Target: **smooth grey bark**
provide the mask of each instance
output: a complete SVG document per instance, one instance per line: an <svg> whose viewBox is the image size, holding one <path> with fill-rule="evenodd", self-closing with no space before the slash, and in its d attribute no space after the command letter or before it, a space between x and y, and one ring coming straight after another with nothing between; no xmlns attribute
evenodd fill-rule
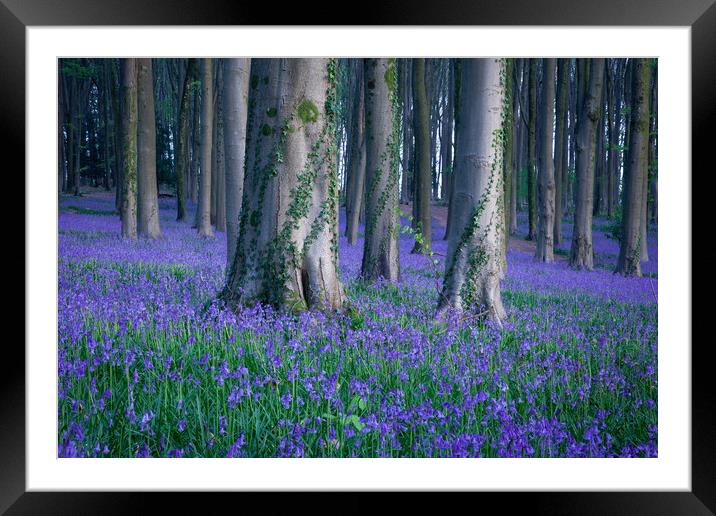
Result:
<svg viewBox="0 0 716 516"><path fill-rule="evenodd" d="M529 59L528 100L528 160L527 183L528 207L528 231L527 240L535 240L537 231L537 198L536 177L537 173L536 169L537 163L536 149L537 111L537 59Z"/></svg>
<svg viewBox="0 0 716 516"><path fill-rule="evenodd" d="M589 70L589 85L584 98L577 124L576 133L576 199L573 234L570 252L570 265L575 268L593 270L592 224L593 212L593 198L595 163L595 152L596 144L595 133L600 116L601 106L601 96L605 63L603 58L591 59Z"/></svg>
<svg viewBox="0 0 716 516"><path fill-rule="evenodd" d="M186 221L186 187L189 157L188 155L189 139L189 105L191 85L195 72L196 59L187 59L187 69L184 78L182 89L179 113L179 117L176 159L176 182L177 204L177 221Z"/></svg>
<svg viewBox="0 0 716 516"><path fill-rule="evenodd" d="M452 143L453 137L454 74L452 65L448 62L447 70L448 78L442 122L441 155L441 174L442 176L440 198L443 201L447 201L449 194L449 184L452 171L452 166L453 157L452 153L453 147Z"/></svg>
<svg viewBox="0 0 716 516"><path fill-rule="evenodd" d="M429 131L429 111L425 82L425 58L413 59L413 73L412 77L413 87L414 111L415 155L415 194L414 203L415 223L415 232L420 234L421 238L417 239L411 253L428 254L431 248L431 178L430 157L431 147Z"/></svg>
<svg viewBox="0 0 716 516"><path fill-rule="evenodd" d="M501 182L502 152L498 143L498 132L502 129L505 91L502 82L504 59L463 59L460 101L460 123L458 127L453 188L454 202L443 289L438 303L437 316L442 319L452 310L463 311L476 308L499 326L506 315L500 296L500 281L504 274L500 263L501 233L499 229L499 207L503 190Z"/></svg>
<svg viewBox="0 0 716 516"><path fill-rule="evenodd" d="M225 232L227 228L226 199L225 182L225 132L223 112L224 81L223 74L223 64L220 60L219 69L217 72L217 92L216 96L217 100L215 117L216 121L216 131L215 156L216 172L215 176L217 181L216 190L216 218L215 222L216 230L221 232Z"/></svg>
<svg viewBox="0 0 716 516"><path fill-rule="evenodd" d="M453 85L454 90L453 91L454 96L453 103L453 115L455 136L455 140L453 148L453 155L457 157L457 129L460 121L459 116L460 91L461 85L461 59L452 59L453 77L454 78ZM452 174L451 179L448 185L448 210L446 227L445 231L444 240L448 240L450 231L450 226L452 218L451 213L453 205L453 197ZM455 157L453 160L453 170L455 166Z"/></svg>
<svg viewBox="0 0 716 516"><path fill-rule="evenodd" d="M243 193L247 119L248 107L248 95L250 67L251 60L247 58L224 59L224 103L223 108L224 128L225 164L225 189L227 248L227 271L234 262L239 231L239 218L241 210Z"/></svg>
<svg viewBox="0 0 716 516"><path fill-rule="evenodd" d="M650 130L649 135L649 176L651 201L650 210L650 217L653 223L657 223L658 219L658 134L657 89L658 85L657 76L658 72L655 67L653 71L651 106Z"/></svg>
<svg viewBox="0 0 716 516"><path fill-rule="evenodd" d="M336 113L336 60L316 58L298 59L252 59L249 98L249 122L247 130L245 179L237 249L222 296L230 305L250 305L263 301L279 308L298 311L308 308L339 309L345 298L338 274L338 185L335 135Z"/></svg>
<svg viewBox="0 0 716 516"><path fill-rule="evenodd" d="M360 212L364 202L366 154L364 109L365 103L363 72L363 62L355 59L352 64L356 81L352 105L351 124L350 135L351 135L348 178L349 183L346 200L346 235L348 244L353 245L357 242Z"/></svg>
<svg viewBox="0 0 716 516"><path fill-rule="evenodd" d="M513 82L515 63L515 59L506 59L504 79L505 105L505 115L503 123L503 190L502 201L500 209L502 214L501 231L503 232L502 239L502 267L506 272L507 266L507 250L509 239L510 216L511 214L510 203L511 197L512 177L515 173L513 145L514 135L514 125L513 120L515 113L514 107L515 103L514 87Z"/></svg>
<svg viewBox="0 0 716 516"><path fill-rule="evenodd" d="M630 132L631 130L628 169L625 175L625 183L622 228L622 236L616 272L629 276L641 276L640 260L641 254L640 247L647 244L643 241L641 225L643 217L643 203L647 202L644 196L644 178L648 173L649 118L650 110L650 76L651 72L649 59L634 59L632 74L633 83L632 92Z"/></svg>
<svg viewBox="0 0 716 516"><path fill-rule="evenodd" d="M137 143L138 210L138 235L155 240L161 236L159 217L156 166L156 123L155 116L152 59L137 59L137 100L138 110Z"/></svg>
<svg viewBox="0 0 716 516"><path fill-rule="evenodd" d="M538 261L549 263L554 262L554 229L555 207L555 168L552 154L555 93L555 71L556 59L543 59L543 90L541 110L542 110L541 123L540 169L538 181L539 215L536 248L536 257Z"/></svg>
<svg viewBox="0 0 716 516"><path fill-rule="evenodd" d="M402 107L403 117L402 169L401 190L400 200L401 204L406 204L410 202L411 198L413 175L413 145L412 122L412 71L411 69L412 59L402 59L401 71L403 88L403 103Z"/></svg>
<svg viewBox="0 0 716 516"><path fill-rule="evenodd" d="M558 68L557 77L558 84L554 164L555 200L554 227L554 245L562 244L563 191L563 174L567 174L568 159L567 132L567 107L569 75L568 61L565 59L558 59L557 64Z"/></svg>
<svg viewBox="0 0 716 516"><path fill-rule="evenodd" d="M193 93L192 145L192 151L189 175L188 192L188 196L194 204L198 203L198 192L199 170L200 155L201 135L201 119L200 115L201 109L201 87L192 87ZM192 79L200 84L200 66L195 66L195 75Z"/></svg>
<svg viewBox="0 0 716 516"><path fill-rule="evenodd" d="M136 59L120 59L121 65L120 75L122 99L122 155L123 181L121 210L122 214L121 221L121 234L123 238L137 239L137 215L136 211L137 179L137 78Z"/></svg>
<svg viewBox="0 0 716 516"><path fill-rule="evenodd" d="M199 236L208 237L214 236L210 215L211 205L211 181L212 177L211 166L211 153L213 142L213 136L212 132L213 126L213 58L203 58L201 63L202 87L202 95L203 99L201 113L201 172L199 194L199 203L197 207L197 228Z"/></svg>
<svg viewBox="0 0 716 516"><path fill-rule="evenodd" d="M400 279L398 238L399 224L399 148L399 132L400 116L397 95L397 80L394 59L364 59L365 101L366 182L365 217L366 217L364 250L360 275L371 282L382 277L389 281L394 282Z"/></svg>

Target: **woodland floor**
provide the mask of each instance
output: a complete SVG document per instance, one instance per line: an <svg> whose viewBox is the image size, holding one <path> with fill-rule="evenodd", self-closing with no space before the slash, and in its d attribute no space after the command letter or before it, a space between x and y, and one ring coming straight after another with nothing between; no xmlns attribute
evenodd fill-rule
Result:
<svg viewBox="0 0 716 516"><path fill-rule="evenodd" d="M611 221L597 217L594 222L595 271L571 271L566 262L571 236L571 221L564 219L564 240L555 250L555 264L536 263L533 242L526 242L526 214L518 215L518 233L510 239L502 296L509 316L502 331L470 317L439 325L433 319L447 245L444 236L445 207L433 207L433 243L437 264L410 252L413 242L410 232L400 233L401 283L364 283L359 276L363 240L351 247L343 236L339 242L339 268L352 311L344 314L286 314L256 305L233 313L214 300L225 278L226 240L222 232L210 240L199 238L189 224L175 222L176 199L160 196L161 240L122 241L112 193L95 190L81 197L61 196L59 216L58 305L58 457L644 457L657 455L657 348L658 247L656 226L649 229L649 261L642 264L645 278L625 278L613 273L619 244L608 237Z"/></svg>

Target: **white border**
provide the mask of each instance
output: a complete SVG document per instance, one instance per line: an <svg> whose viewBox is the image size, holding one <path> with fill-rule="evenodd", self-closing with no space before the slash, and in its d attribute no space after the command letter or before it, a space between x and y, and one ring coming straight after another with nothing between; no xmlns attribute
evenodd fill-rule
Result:
<svg viewBox="0 0 716 516"><path fill-rule="evenodd" d="M527 27L453 28L139 28L101 27L83 28L27 27L27 201L26 205L28 274L26 371L27 375L27 490L157 490L320 489L601 490L691 490L690 250L691 112L690 28ZM56 58L60 56L328 56L563 56L655 56L659 58L660 203L659 366L659 459L383 459L181 459L57 459L56 436L57 221L56 168Z"/></svg>

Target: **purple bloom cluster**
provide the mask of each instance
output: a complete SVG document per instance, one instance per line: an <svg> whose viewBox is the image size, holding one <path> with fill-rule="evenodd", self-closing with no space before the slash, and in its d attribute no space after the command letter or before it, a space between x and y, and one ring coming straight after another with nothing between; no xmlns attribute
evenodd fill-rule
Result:
<svg viewBox="0 0 716 516"><path fill-rule="evenodd" d="M359 279L363 240L350 247L342 237L339 245L341 275L353 309L345 314L306 313L294 316L256 305L234 313L213 301L225 278L226 236L199 239L188 224L175 222L172 199L160 199L162 240L123 242L110 196L97 195L80 198L62 197L59 218L58 421L58 455L64 457L251 457L259 456L322 457L644 457L657 455L657 278L623 278L602 267L592 272L574 272L563 262L539 264L526 252L510 249L502 294L509 316L502 331L476 320L462 319L439 325L433 318L446 250L442 225L433 221L434 265L425 256L409 254L414 242L409 233L400 234L401 284L365 283ZM600 230L595 232L596 263L608 263L615 250ZM656 236L649 241L651 264L656 272Z"/></svg>

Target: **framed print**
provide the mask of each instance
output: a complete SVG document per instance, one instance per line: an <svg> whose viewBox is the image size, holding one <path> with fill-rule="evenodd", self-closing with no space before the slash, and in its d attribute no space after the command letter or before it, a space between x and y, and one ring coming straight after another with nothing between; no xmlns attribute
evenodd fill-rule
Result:
<svg viewBox="0 0 716 516"><path fill-rule="evenodd" d="M50 4L1 0L3 155L20 158L13 170L25 170L25 350L12 363L3 379L1 508L10 514L52 512L131 512L141 509L142 500L116 491L474 491L479 497L516 500L539 513L602 513L615 510L655 514L707 514L716 510L712 412L713 390L708 382L708 340L694 338L692 280L692 168L706 169L707 129L714 123L714 94L711 86L716 62L716 10L708 1L661 5L659 9L636 2L627 8L615 1L596 8L587 2L518 2L504 7L475 5L466 10L455 2L407 7L395 1L364 11L347 25L323 25L293 6L274 20L253 5L242 8L218 1L213 8L196 1L178 8L169 3L106 2L102 7L80 0ZM513 113L532 113L539 101L558 110L560 95L574 104L573 112L589 104L584 98L616 115L614 143L598 143L610 132L608 116L583 141L594 141L605 160L592 207L589 207L590 242L592 213L608 212L609 198L622 196L625 208L598 220L600 239L587 253L608 264L609 272L624 267L635 253L654 253L643 274L654 281L628 291L622 276L597 272L603 280L586 288L610 292L608 319L596 322L586 316L567 332L586 342L569 349L580 356L606 360L605 354L591 355L578 346L607 350L612 338L617 369L602 364L563 366L557 373L614 386L615 395L599 391L601 411L560 418L562 404L582 407L577 400L594 393L566 388L565 394L539 390L546 397L535 404L548 407L551 420L538 411L536 420L513 431L511 438L493 423L501 412L530 420L518 394L493 397L478 386L484 381L505 392L516 384L500 383L499 360L513 361L532 355L529 342L505 350L498 336L494 347L472 334L471 316L484 334L501 331L506 320L496 296L457 286L450 290L451 274L414 272L423 256L449 271L472 238L453 236L446 222L480 225L487 200L450 214L449 188L473 196L491 198L484 183L482 192L459 189L478 188L464 178L469 163L481 162L464 150L477 142L477 136L465 136L470 118L464 102L459 112L449 94L474 85L475 91L489 91L478 81L494 76L503 89L509 62L510 79L524 85L510 103ZM368 141L385 138L385 149L366 145L366 185L393 179L381 174L381 164L387 154L390 171L408 161L398 97L408 91L408 77L435 77L425 97L441 99L426 120L446 120L447 111L462 115L459 137L457 120L436 123L427 139L416 121L410 122L416 150L432 141L434 163L415 155L414 167L424 167L427 179L416 176L404 207L396 195L395 226L372 216L382 209L386 196L375 196L367 185L362 191L365 198L364 226L356 213L355 232L366 243L362 260L346 253L339 232L347 231L350 202L347 157L352 152L348 125L335 126L339 112L347 118L352 99L342 92L362 83L365 106L354 111L367 114L381 101L394 117L367 124ZM232 208L215 200L226 195L203 173L230 155L226 141L212 149L206 133L224 136L229 117L212 116L211 109L223 111L226 73L244 73L249 121L241 208L234 246L210 238L214 231L229 232L219 221ZM400 297L398 288L367 287L344 276L370 277L370 263L384 264L374 278L400 277L390 266L390 244L367 244L372 232L386 223L385 232L409 246L403 272L417 287L442 280L434 298L440 301L436 325L412 332L412 325L424 324L415 314L423 305ZM480 353L461 348L470 361L434 357L415 366L397 348L394 355L357 351L354 357L329 342L334 333L336 342L345 342L348 334L385 340L429 338L459 328L450 337L456 348L471 339L485 347ZM193 304L162 307L162 296L177 298L196 291L189 281L220 293L220 303L250 305L256 298L293 314L285 319L269 310L247 321L240 331L191 321L224 320L220 307L194 293ZM624 172L622 187L609 187L607 165L611 152L624 154L624 171L641 140L630 124L649 124L643 137L643 153L656 149L657 133L659 158L663 173L657 178L644 173L639 184ZM139 330L150 305L153 314L185 309L186 335L173 329L171 315L155 320L156 347L146 351L136 347L149 334ZM131 248L131 265L103 268L102 255L120 265L118 210L122 212L122 237L126 220L138 220L139 242ZM83 95L95 131L76 132L66 95ZM104 302L103 314L123 313L122 329L112 322L91 322L78 305L86 297ZM156 163L156 177L137 184L118 179L119 170L132 172L130 146L141 167ZM658 103L658 117L642 117L638 101L610 107L607 90ZM582 305L599 310L596 297L559 298L558 288L547 299L577 312ZM459 381L470 383L477 373L489 371L458 396L458 381L425 385L424 378L459 377L451 368L469 368ZM553 280L573 289L577 272L560 279L545 270L519 278L531 285ZM416 426L415 420L453 420L467 425L455 434ZM514 181L528 208L538 188L541 203L544 171L537 186L527 170L523 185ZM531 318L549 317L549 310L527 295L510 293L505 304L535 305ZM301 308L341 306L335 320L298 316ZM576 266L569 242L552 250L544 260ZM492 255L456 274L469 276L472 266L504 271L495 242ZM533 234L530 208L515 210L515 231ZM640 228L629 196L642 187L646 229ZM656 247L641 246L642 235L651 230L661 243L661 278L656 274ZM301 423L299 430L289 414L315 403L315 423ZM581 143L574 144L589 115L564 140L579 148L565 163L574 164L575 184ZM558 85L559 70L573 83L573 93L554 91L549 99L549 74ZM301 88L270 93L275 78L300 77ZM263 215L288 199L286 220L272 226ZM633 440L622 435L617 419L640 421ZM223 364L214 358L210 342L222 342L232 353ZM557 426L546 440L513 437L538 434L539 421ZM475 397L469 406L482 422L465 413L464 402L450 403L468 391ZM339 376L344 363L362 364L362 376ZM537 163L548 145L521 143ZM155 212L159 243L151 250L149 213ZM47 343L60 335L77 334L75 347ZM58 289L94 283L68 301ZM159 253L182 253L190 267L156 257ZM194 225L179 210L183 197L196 210ZM141 139L149 111L156 145ZM138 188L136 215L125 203L134 198L120 190ZM295 253L306 265L294 270L282 253ZM314 335L321 352L307 350L302 335ZM308 259L319 246L333 262ZM412 87L413 117L424 93ZM133 278L143 293L110 278ZM580 229L576 218L566 234L577 242ZM492 65L456 68L455 62L481 61ZM116 340L124 342L121 353L106 361ZM613 309L618 296L641 301ZM418 416L418 400L438 400ZM421 234L421 224L430 224L434 245ZM239 62L251 56L252 73L241 72ZM380 417L398 427L406 420L411 430L395 432ZM422 180L428 208L417 208ZM476 297L474 314L457 309ZM139 132L126 114L136 105ZM202 395L190 396L184 390L202 384ZM545 237L531 236L538 256ZM155 188L153 204L144 204L147 189ZM512 363L516 375L537 374ZM176 493L149 496L162 504ZM295 234L301 217L314 222ZM533 101L531 78L542 80ZM95 77L84 85L64 78ZM498 400L510 400L520 408L500 407ZM377 387L375 369L390 388ZM157 98L157 107L146 109L146 97ZM379 306L376 312L364 312L361 303ZM167 82L144 82L148 73ZM651 345L632 350L641 337ZM599 332L584 330L583 324L599 325ZM280 282L291 295L271 289ZM179 186L179 167L189 185ZM543 221L549 211L538 211L535 221ZM76 163L58 153L75 152ZM265 177L263 163L276 160ZM259 406L255 420L242 419ZM276 231L263 245L261 233ZM290 164L308 159L305 170ZM302 382L302 375L315 375L315 382ZM285 169L296 168L296 177L283 175ZM552 436L568 435L552 447ZM215 98L213 108L199 98ZM370 262L370 252L386 254ZM412 347L412 357L428 348ZM106 371L93 379L86 371ZM260 333L263 352L254 345ZM597 83L604 73L604 94ZM103 413L105 403L118 411ZM370 59L387 54L398 59ZM547 353L538 360L557 360ZM196 409L196 421L185 414Z"/></svg>

